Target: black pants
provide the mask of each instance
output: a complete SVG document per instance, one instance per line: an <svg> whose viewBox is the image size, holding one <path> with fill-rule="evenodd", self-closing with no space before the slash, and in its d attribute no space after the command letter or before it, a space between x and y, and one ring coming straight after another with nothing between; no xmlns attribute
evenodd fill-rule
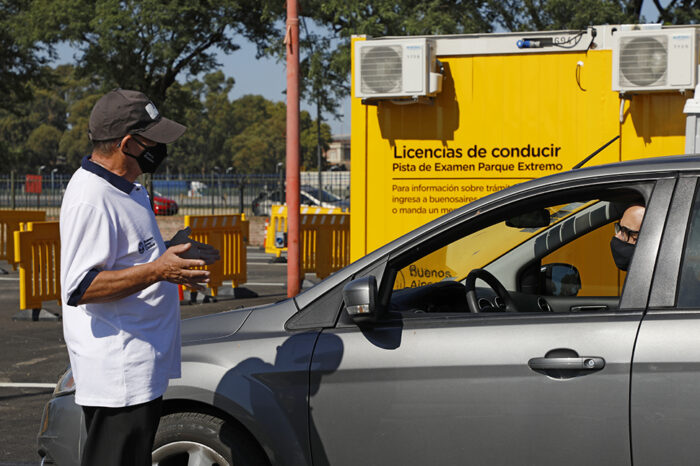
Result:
<svg viewBox="0 0 700 466"><path fill-rule="evenodd" d="M162 396L147 403L131 406L117 408L97 407L83 407L87 431L87 438L83 450L81 466L152 466L151 455L154 438L159 422L162 403Z"/></svg>

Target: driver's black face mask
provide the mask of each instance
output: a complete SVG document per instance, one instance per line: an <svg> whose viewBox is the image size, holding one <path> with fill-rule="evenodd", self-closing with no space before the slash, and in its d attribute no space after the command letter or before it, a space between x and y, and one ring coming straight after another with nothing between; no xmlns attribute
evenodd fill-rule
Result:
<svg viewBox="0 0 700 466"><path fill-rule="evenodd" d="M631 260L635 250L635 244L625 242L616 237L612 237L610 244L611 252L615 263L618 268L624 271L628 270Z"/></svg>
<svg viewBox="0 0 700 466"><path fill-rule="evenodd" d="M146 146L142 144L135 138L132 139L145 150L140 156L136 156L125 151L123 152L136 160L143 174L144 173L154 173L162 162L167 156L167 148L165 144L159 143L154 146Z"/></svg>

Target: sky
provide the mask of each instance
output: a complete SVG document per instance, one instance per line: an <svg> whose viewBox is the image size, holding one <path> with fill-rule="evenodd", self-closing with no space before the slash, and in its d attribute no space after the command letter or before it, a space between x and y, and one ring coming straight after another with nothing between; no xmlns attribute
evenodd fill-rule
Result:
<svg viewBox="0 0 700 466"><path fill-rule="evenodd" d="M231 55L219 54L219 61L222 65L222 70L226 75L235 78L235 84L230 97L235 99L248 94L257 94L273 101L285 101L286 78L285 63L266 58L256 59L255 54L255 46L251 43L242 38L236 42L242 47ZM331 126L332 135L350 134L350 97L346 97L341 104L339 111L342 119L336 120L329 116L325 116L325 122ZM644 0L643 15L649 20L655 20L658 15L658 11L651 0ZM58 48L59 58L59 63L70 62L74 52L66 44ZM301 108L310 112L315 118L315 108L302 101ZM662 4L668 4L669 0L662 0Z"/></svg>
<svg viewBox="0 0 700 466"><path fill-rule="evenodd" d="M255 45L242 39L236 42L242 47L237 51L229 55L219 54L219 60L222 65L222 71L228 76L232 76L236 81L231 93L231 98L235 99L247 94L259 94L272 101L285 101L287 97L284 93L286 86L286 65L283 61L278 63L272 59L263 58L255 59ZM332 135L350 134L350 98L346 97L340 105L339 112L342 116L341 120L336 120L329 116L324 117L325 122L331 126ZM309 111L314 119L316 114L315 107L301 101L301 109Z"/></svg>

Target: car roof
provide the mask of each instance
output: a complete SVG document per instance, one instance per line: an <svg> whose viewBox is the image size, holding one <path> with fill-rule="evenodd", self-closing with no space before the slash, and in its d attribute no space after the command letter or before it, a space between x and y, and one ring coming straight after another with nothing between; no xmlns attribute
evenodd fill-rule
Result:
<svg viewBox="0 0 700 466"><path fill-rule="evenodd" d="M588 176L588 173L595 171L599 172L604 175L639 173L669 171L691 171L700 169L700 155L694 154L683 155L667 156L649 158L645 158L598 165L574 169L557 174L561 176L569 176L575 178L579 176Z"/></svg>

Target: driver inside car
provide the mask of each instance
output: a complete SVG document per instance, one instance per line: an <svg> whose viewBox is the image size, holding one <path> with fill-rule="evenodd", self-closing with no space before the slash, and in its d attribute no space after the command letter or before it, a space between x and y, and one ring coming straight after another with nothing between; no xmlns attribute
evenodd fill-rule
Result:
<svg viewBox="0 0 700 466"><path fill-rule="evenodd" d="M616 266L621 270L627 271L633 255L645 212L645 207L638 205L632 205L625 210L619 222L615 223L615 234L611 240L610 245L612 256Z"/></svg>

